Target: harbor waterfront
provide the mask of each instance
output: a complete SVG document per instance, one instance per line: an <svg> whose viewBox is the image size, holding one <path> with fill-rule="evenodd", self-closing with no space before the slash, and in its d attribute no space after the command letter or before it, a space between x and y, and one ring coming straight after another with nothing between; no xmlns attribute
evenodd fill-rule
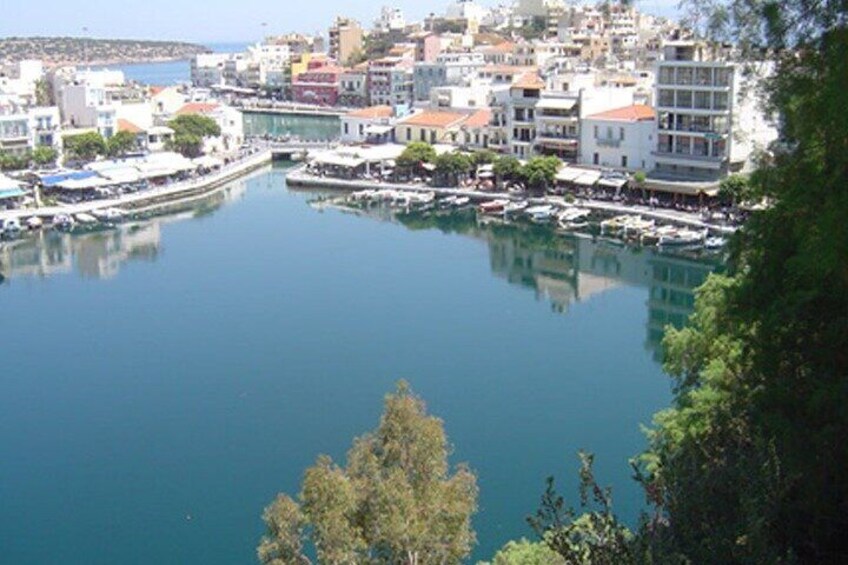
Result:
<svg viewBox="0 0 848 565"><path fill-rule="evenodd" d="M576 500L576 450L594 450L600 480L615 487L616 510L632 523L643 504L641 491L629 478L628 458L645 446L638 427L669 401L669 384L658 363L658 340L665 323L682 323L691 308L693 289L720 263L564 236L541 227L480 224L463 214L425 217L379 209L350 213L308 204L316 193L286 190L285 168L259 172L173 214L118 225L117 229L75 234L47 231L2 244L0 300L10 322L0 329L6 358L0 432L0 538L5 558L14 563L49 562L54 550L34 540L37 531L50 531L53 544L68 548L67 563L250 563L261 531L260 511L278 490L294 491L304 469L320 452L342 459L352 437L374 426L383 395L399 377L408 379L444 422L456 449L453 461L468 461L480 477L481 510L473 522L480 541L473 558L487 558L506 540L531 534L523 518L534 510L548 474L558 474L563 491Z"/></svg>

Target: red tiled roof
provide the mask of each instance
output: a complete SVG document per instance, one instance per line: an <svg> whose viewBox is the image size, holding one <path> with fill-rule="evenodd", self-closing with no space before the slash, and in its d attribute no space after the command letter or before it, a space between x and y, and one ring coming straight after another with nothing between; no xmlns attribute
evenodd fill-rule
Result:
<svg viewBox="0 0 848 565"><path fill-rule="evenodd" d="M637 104L606 111L587 116L590 119L594 119L635 122L636 121L650 121L655 119L655 111L651 106Z"/></svg>
<svg viewBox="0 0 848 565"><path fill-rule="evenodd" d="M149 87L150 93L153 97L154 96L160 93L166 89L168 87L162 86L151 86Z"/></svg>
<svg viewBox="0 0 848 565"><path fill-rule="evenodd" d="M512 87L530 89L541 89L545 87L544 81L534 72L526 72L517 79L512 85Z"/></svg>
<svg viewBox="0 0 848 565"><path fill-rule="evenodd" d="M212 103L187 103L180 108L176 113L177 115L190 114L205 114L213 112L218 108L218 104Z"/></svg>
<svg viewBox="0 0 848 565"><path fill-rule="evenodd" d="M463 124L463 126L474 129L484 127L490 123L492 116L491 110L487 109L480 109L469 116Z"/></svg>
<svg viewBox="0 0 848 565"><path fill-rule="evenodd" d="M120 118L117 120L118 128L118 132L123 132L136 133L134 134L140 133L144 130L135 124L130 121L125 119Z"/></svg>
<svg viewBox="0 0 848 565"><path fill-rule="evenodd" d="M374 106L370 107L354 110L345 115L348 117L376 119L377 118L388 118L393 116L393 109L389 106Z"/></svg>
<svg viewBox="0 0 848 565"><path fill-rule="evenodd" d="M462 121L466 118L466 114L458 112L439 110L424 110L424 111L414 114L400 121L400 123L404 125L439 128L446 128L456 124Z"/></svg>

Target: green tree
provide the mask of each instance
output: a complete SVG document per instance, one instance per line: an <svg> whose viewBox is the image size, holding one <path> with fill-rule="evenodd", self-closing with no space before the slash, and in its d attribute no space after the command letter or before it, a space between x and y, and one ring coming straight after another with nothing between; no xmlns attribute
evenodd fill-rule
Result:
<svg viewBox="0 0 848 565"><path fill-rule="evenodd" d="M2 152L0 152L0 170L7 171L12 171L21 170L27 168L31 158L29 153L17 154Z"/></svg>
<svg viewBox="0 0 848 565"><path fill-rule="evenodd" d="M552 156L544 157L533 157L521 168L521 175L529 189L539 191L544 191L553 184L557 173L561 165L560 159Z"/></svg>
<svg viewBox="0 0 848 565"><path fill-rule="evenodd" d="M471 157L466 154L457 152L449 152L441 155L437 156L434 163L435 167L435 176L444 181L450 186L456 186L461 178L470 174L474 166L472 162Z"/></svg>
<svg viewBox="0 0 848 565"><path fill-rule="evenodd" d="M720 182L718 196L723 201L734 205L753 199L753 193L747 177L739 174L734 174L725 178Z"/></svg>
<svg viewBox="0 0 848 565"><path fill-rule="evenodd" d="M543 542L531 542L525 539L517 541L511 541L498 551L490 563L481 563L477 565L566 565L565 560L558 554L552 550Z"/></svg>
<svg viewBox="0 0 848 565"><path fill-rule="evenodd" d="M136 135L127 131L119 131L106 141L107 153L110 157L115 157L124 155L137 148L138 141Z"/></svg>
<svg viewBox="0 0 848 565"><path fill-rule="evenodd" d="M498 154L493 151L486 149L474 152L471 157L474 165L476 166L492 164L496 162L498 158Z"/></svg>
<svg viewBox="0 0 848 565"><path fill-rule="evenodd" d="M471 551L475 538L470 519L476 509L477 489L475 476L466 466L460 466L451 474L448 463L449 446L441 420L427 414L423 401L412 393L406 383L400 382L394 394L388 394L378 429L356 439L348 454L346 468L338 467L329 457L323 456L305 474L298 502L282 494L265 510L263 517L268 528L258 548L260 562L273 564L308 562L304 549L307 542L311 542L320 563L350 563L373 562L412 565L431 563L460 563Z"/></svg>
<svg viewBox="0 0 848 565"><path fill-rule="evenodd" d="M643 171L639 170L634 173L632 178L636 186L642 193L643 200L646 196L645 191L645 186L647 179L647 174Z"/></svg>
<svg viewBox="0 0 848 565"><path fill-rule="evenodd" d="M760 58L766 53L775 67L762 84L767 109L780 114L781 141L749 178L749 190L770 200L769 208L755 213L735 238L730 280L712 280L698 295L695 315L689 329L667 334L668 369L676 378L677 390L672 408L658 415L650 435L650 450L643 459L647 485L668 516L669 532L678 550L694 562L832 563L848 561L844 537L848 523L848 445L844 440L848 427L848 230L844 219L848 204L848 116L843 107L848 85L848 30L845 26L846 3L838 0L766 2L731 1L725 2L686 2L695 30L737 45L749 75L762 67Z"/></svg>
<svg viewBox="0 0 848 565"><path fill-rule="evenodd" d="M500 185L504 182L514 182L520 178L521 168L521 164L519 160L514 157L506 155L498 157L493 164L493 171L496 176L497 184Z"/></svg>
<svg viewBox="0 0 848 565"><path fill-rule="evenodd" d="M104 155L108 152L106 142L100 133L92 131L80 134L64 137L63 142L66 154L72 159L83 161L92 161L99 155Z"/></svg>
<svg viewBox="0 0 848 565"><path fill-rule="evenodd" d="M182 114L168 122L168 126L175 131L171 147L187 157L197 157L202 154L203 140L208 137L213 137L221 135L221 130L217 123L212 118L199 114Z"/></svg>
<svg viewBox="0 0 848 565"><path fill-rule="evenodd" d="M436 158L436 151L429 143L423 142L411 142L406 146L401 154L396 160L396 164L400 172L407 174L416 174L420 173L424 164L432 164Z"/></svg>
<svg viewBox="0 0 848 565"><path fill-rule="evenodd" d="M55 163L58 157L58 152L55 148L48 146L37 146L32 152L31 160L38 166L47 166Z"/></svg>

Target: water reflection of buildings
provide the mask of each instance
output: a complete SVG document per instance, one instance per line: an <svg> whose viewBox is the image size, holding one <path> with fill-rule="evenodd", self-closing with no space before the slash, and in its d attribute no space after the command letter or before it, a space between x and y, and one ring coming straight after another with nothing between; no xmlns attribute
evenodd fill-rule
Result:
<svg viewBox="0 0 848 565"><path fill-rule="evenodd" d="M114 229L81 234L71 234L52 231L44 231L4 246L0 250L0 270L6 278L31 277L43 277L72 272L75 266L80 276L92 278L110 278L118 273L123 263L133 260L155 260L159 251L161 238L160 221L149 221L144 223L124 225Z"/></svg>
<svg viewBox="0 0 848 565"><path fill-rule="evenodd" d="M694 289L705 281L708 274L716 270L720 264L716 261L709 261L688 257L662 254L650 249L634 249L606 242L597 242L587 238L566 238L551 235L538 237L519 230L486 230L475 234L488 240L492 271L510 282L534 289L538 298L548 300L556 312L566 312L572 303L578 302L622 285L639 287L648 289L647 345L658 357L661 353L659 347L665 327L669 325L682 328L694 308Z"/></svg>
<svg viewBox="0 0 848 565"><path fill-rule="evenodd" d="M77 271L82 277L107 279L116 276L125 262L142 260L153 261L158 257L161 246L161 229L164 224L205 215L217 210L222 204L242 198L247 189L247 181L232 184L225 189L196 201L176 203L168 210L160 210L164 215L145 220L118 225L114 228L85 233L66 233L49 230L29 234L16 241L0 243L0 280L22 277L45 277Z"/></svg>

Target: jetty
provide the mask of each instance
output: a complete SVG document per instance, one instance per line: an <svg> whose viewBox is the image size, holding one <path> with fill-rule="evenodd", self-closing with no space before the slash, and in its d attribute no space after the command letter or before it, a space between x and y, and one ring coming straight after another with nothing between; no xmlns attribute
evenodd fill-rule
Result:
<svg viewBox="0 0 848 565"><path fill-rule="evenodd" d="M465 197L477 202L490 201L496 199L503 199L511 201L528 200L527 197L506 192L479 191L459 188L435 187L424 184L414 184L379 182L364 180L348 180L314 175L307 172L305 166L298 166L287 173L287 184L291 186L318 189L331 189L347 191L376 190L374 189L433 193L439 196L450 196ZM542 196L528 199L531 203L536 205L553 204L561 206L571 205L589 209L595 212L612 215L636 214L658 221L700 230L706 229L713 233L724 235L732 234L736 231L736 227L717 224L705 221L697 214L680 210L660 209L639 205L625 205L589 199L576 199L571 202L560 196Z"/></svg>

